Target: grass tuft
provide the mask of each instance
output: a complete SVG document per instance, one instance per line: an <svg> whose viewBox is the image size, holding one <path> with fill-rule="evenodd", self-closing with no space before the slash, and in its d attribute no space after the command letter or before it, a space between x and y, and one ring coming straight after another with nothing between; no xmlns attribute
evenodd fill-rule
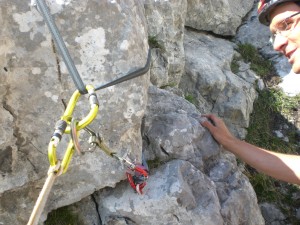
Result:
<svg viewBox="0 0 300 225"><path fill-rule="evenodd" d="M160 42L157 38L156 36L148 36L148 43L151 49L152 48L157 48L159 49L163 52L165 52L165 47Z"/></svg>
<svg viewBox="0 0 300 225"><path fill-rule="evenodd" d="M261 77L268 86L270 82L273 82L274 76L278 78L277 85L279 81L280 81L279 76L277 76L275 69L271 62L272 61L267 60L262 57L254 46L250 44L239 44L238 47L238 52L239 52L246 63L251 63L250 65L250 69L254 71L257 75Z"/></svg>
<svg viewBox="0 0 300 225"><path fill-rule="evenodd" d="M47 219L44 224L47 225L81 225L82 223L80 219L79 218L78 214L77 214L68 206L66 206L53 211L48 215Z"/></svg>

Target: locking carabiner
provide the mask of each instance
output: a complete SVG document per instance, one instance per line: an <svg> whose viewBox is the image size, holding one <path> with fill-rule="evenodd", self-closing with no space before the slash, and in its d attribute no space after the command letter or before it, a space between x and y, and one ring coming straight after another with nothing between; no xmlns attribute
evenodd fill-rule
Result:
<svg viewBox="0 0 300 225"><path fill-rule="evenodd" d="M76 90L70 99L66 109L63 115L60 120L56 123L55 130L49 143L48 148L48 157L50 166L54 167L58 161L56 154L56 149L64 133L70 133L71 131L72 114L80 96L81 96L80 91ZM87 116L78 122L77 121L75 126L76 132L84 128L88 125L94 120L97 115L99 109L99 105L97 97L95 93L94 87L88 84L86 87L87 91L88 89L90 106L90 111ZM74 144L72 140L70 140L61 163L61 167L63 168L62 173L65 173L67 169L73 154L74 150Z"/></svg>

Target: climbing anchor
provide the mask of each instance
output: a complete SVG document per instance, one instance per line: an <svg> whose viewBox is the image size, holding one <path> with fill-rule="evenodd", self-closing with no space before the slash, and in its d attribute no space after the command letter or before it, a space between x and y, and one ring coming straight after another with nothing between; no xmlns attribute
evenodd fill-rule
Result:
<svg viewBox="0 0 300 225"><path fill-rule="evenodd" d="M74 152L74 148L78 148L78 143L74 144L73 140L77 139L78 135L79 135L78 131L84 128L94 120L98 113L99 105L97 97L95 93L95 89L91 85L87 85L86 88L89 94L90 110L87 116L78 122L73 119L72 115L77 102L81 94L78 90L74 92L61 119L56 123L54 132L48 146L48 157L50 164L48 172L48 176L40 193L30 217L27 225L35 225L37 224L42 213L49 195L52 187L56 178L67 171L69 165ZM70 140L62 160L58 160L56 154L56 149L64 133L71 133L72 138Z"/></svg>

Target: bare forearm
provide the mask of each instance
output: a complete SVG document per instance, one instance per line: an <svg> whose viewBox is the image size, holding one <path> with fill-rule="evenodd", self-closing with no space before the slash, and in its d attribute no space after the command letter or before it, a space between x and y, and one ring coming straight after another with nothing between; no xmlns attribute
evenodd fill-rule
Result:
<svg viewBox="0 0 300 225"><path fill-rule="evenodd" d="M259 171L264 173L275 178L292 183L300 184L300 156L290 155L283 154L269 151L255 146L243 141L242 141L235 138L224 143L224 148L233 153L240 158L245 162Z"/></svg>
<svg viewBox="0 0 300 225"><path fill-rule="evenodd" d="M212 114L203 115L211 121L205 120L200 123L209 130L217 142L224 146L224 148L233 153L240 158L245 162L259 171L264 173L277 179L283 180L291 183L300 184L300 156L296 155L287 155L269 151L255 146L240 140L234 137L230 132L223 121L217 117Z"/></svg>

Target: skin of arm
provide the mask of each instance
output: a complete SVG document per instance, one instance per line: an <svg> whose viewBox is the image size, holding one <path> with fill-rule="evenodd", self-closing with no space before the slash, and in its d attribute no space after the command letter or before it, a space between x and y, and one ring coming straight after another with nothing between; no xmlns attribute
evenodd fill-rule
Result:
<svg viewBox="0 0 300 225"><path fill-rule="evenodd" d="M222 145L225 149L231 152L248 164L259 171L280 180L296 184L300 184L300 156L296 155L290 155L279 153L274 152L257 147L246 142L238 139L232 135L226 126L222 119L219 118L212 114L202 115L208 119L200 123L202 126L207 128L218 143Z"/></svg>

